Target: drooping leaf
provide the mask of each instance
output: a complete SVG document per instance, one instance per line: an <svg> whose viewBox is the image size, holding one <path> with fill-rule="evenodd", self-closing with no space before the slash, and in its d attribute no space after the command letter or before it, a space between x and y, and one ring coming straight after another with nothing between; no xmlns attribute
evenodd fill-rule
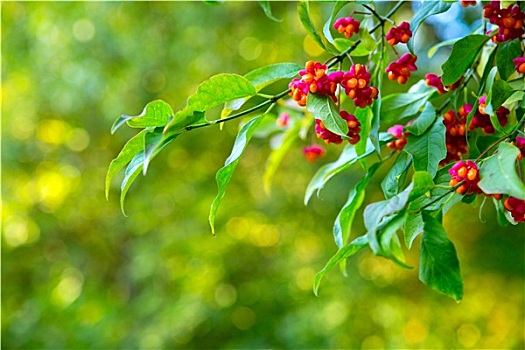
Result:
<svg viewBox="0 0 525 350"><path fill-rule="evenodd" d="M363 47L371 52L373 52L377 47L377 42L372 36L367 28L363 27L361 27L359 33L359 37L361 41L361 45L363 45Z"/></svg>
<svg viewBox="0 0 525 350"><path fill-rule="evenodd" d="M426 102L423 110L419 117L414 120L411 125L406 127L405 131L409 132L414 135L419 136L426 132L429 127L435 122L436 118L436 114L435 110L433 106L430 102Z"/></svg>
<svg viewBox="0 0 525 350"><path fill-rule="evenodd" d="M328 50L321 36L318 32L311 18L309 7L309 2L305 0L298 1L298 15L300 20L307 32L312 38L323 50Z"/></svg>
<svg viewBox="0 0 525 350"><path fill-rule="evenodd" d="M320 96L316 94L309 94L307 100L307 110L312 113L315 119L320 119L328 130L340 136L344 139L348 139L347 132L348 134L348 126L346 121L340 115L332 99L326 96Z"/></svg>
<svg viewBox="0 0 525 350"><path fill-rule="evenodd" d="M121 212L125 215L124 207L126 194L133 183L143 168L144 162L145 152L141 151L135 155L126 168L124 178L121 184L121 193L120 198ZM172 136L171 138L161 145L155 148L149 156L150 160L156 156L160 151L172 141L174 140L176 136ZM141 143L142 144L141 149L146 144L145 139L148 132L147 130L142 136Z"/></svg>
<svg viewBox="0 0 525 350"><path fill-rule="evenodd" d="M520 179L515 168L516 158L519 153L519 149L508 143L503 142L499 144L497 152L486 160L481 166L480 171L480 181L477 185L487 194L495 194L497 193L504 194L525 200L525 185Z"/></svg>
<svg viewBox="0 0 525 350"><path fill-rule="evenodd" d="M225 164L221 169L219 169L216 175L216 179L218 187L218 193L211 206L209 216L209 222L213 234L215 234L215 227L214 225L216 213L219 205L225 193L226 188L232 176L240 157L254 133L256 128L257 128L266 114L263 114L252 119L243 126L239 132L234 143L232 151L229 157L226 159Z"/></svg>
<svg viewBox="0 0 525 350"><path fill-rule="evenodd" d="M315 191L319 192L329 180L334 176L347 169L357 161L365 157L374 152L374 148L370 140L367 145L367 148L365 153L359 156L357 154L354 145L347 145L343 150L339 158L334 162L325 165L318 169L310 181L306 190L304 203L307 204L312 195Z"/></svg>
<svg viewBox="0 0 525 350"><path fill-rule="evenodd" d="M364 215L364 223L367 230L367 235L370 246L375 255L386 255L382 250L378 237L378 231L393 218L393 215L403 210L407 203L411 190L412 192L413 184L412 182L406 189L397 195L389 199L370 204L365 208Z"/></svg>
<svg viewBox="0 0 525 350"><path fill-rule="evenodd" d="M413 55L414 53L414 40L417 31L422 22L430 16L441 13L446 12L450 8L452 4L450 3L438 1L424 1L421 5L416 11L413 16L410 22L410 28L413 34L408 43L407 44L408 48Z"/></svg>
<svg viewBox="0 0 525 350"><path fill-rule="evenodd" d="M105 187L105 191L106 199L110 198L109 197L109 192L111 181L116 174L127 164L134 158L137 153L143 151L143 146L144 134L149 130L143 130L134 136L125 144L120 152L115 159L112 160L109 166L106 176Z"/></svg>
<svg viewBox="0 0 525 350"><path fill-rule="evenodd" d="M426 171L432 175L432 177L435 176L440 161L446 157L445 130L445 126L442 121L442 118L438 118L429 130L420 136L410 135L408 139L408 142L404 149L407 152L412 155L414 162L414 169L417 171Z"/></svg>
<svg viewBox="0 0 525 350"><path fill-rule="evenodd" d="M428 198L431 196L430 191L435 187L432 176L428 172L424 171L416 171L413 176L413 183L414 185L411 193L409 199L413 200L425 194Z"/></svg>
<svg viewBox="0 0 525 350"><path fill-rule="evenodd" d="M357 238L347 245L337 251L337 253L328 261L323 269L317 273L315 277L314 282L313 290L315 295L318 296L318 292L320 283L325 274L338 264L354 255L368 245L367 239L366 235Z"/></svg>
<svg viewBox="0 0 525 350"><path fill-rule="evenodd" d="M274 16L273 16L271 8L270 1L266 0L258 0L258 2L260 6L263 10L267 17L272 20L277 22L281 22L282 20L283 19L279 19Z"/></svg>
<svg viewBox="0 0 525 350"><path fill-rule="evenodd" d="M510 222L511 223L516 224L515 222L511 221L508 220L506 215L505 214L509 212L505 210L505 209L503 204L501 200L497 200L493 197L492 196L492 201L495 207L497 215L497 220L498 224L502 227L508 226Z"/></svg>
<svg viewBox="0 0 525 350"><path fill-rule="evenodd" d="M347 200L339 212L335 221L333 229L334 239L338 247L341 248L346 245L354 218L357 211L363 204L367 185L381 163L376 163L370 167L367 173L356 185L350 192Z"/></svg>
<svg viewBox="0 0 525 350"><path fill-rule="evenodd" d="M401 268L411 269L411 266L406 265L403 252L400 246L399 237L398 239L397 232L404 226L407 217L406 210L403 210L391 218L389 218L387 223L381 229L379 235L380 251L380 255L392 261Z"/></svg>
<svg viewBox="0 0 525 350"><path fill-rule="evenodd" d="M412 158L405 152L400 152L397 157L396 160L387 173L383 179L381 183L381 187L384 194L387 199L397 195L403 186L408 172L407 170L412 162Z"/></svg>
<svg viewBox="0 0 525 350"><path fill-rule="evenodd" d="M290 126L284 134L282 142L278 148L273 150L268 157L266 162L265 171L263 177L263 186L266 193L270 193L271 185L274 175L283 158L288 152L295 141L298 137L301 126L300 122L296 122Z"/></svg>
<svg viewBox="0 0 525 350"><path fill-rule="evenodd" d="M519 57L521 53L520 40L516 39L514 40L505 42L498 44L500 46L496 55L496 61L498 69L500 75L503 80L507 80L511 74L513 74L515 70L513 59Z"/></svg>
<svg viewBox="0 0 525 350"><path fill-rule="evenodd" d="M247 79L254 85L257 91L259 91L265 87L279 80L284 79L290 79L298 75L299 71L305 68L295 63L278 63L258 68L246 74L245 77Z"/></svg>
<svg viewBox="0 0 525 350"><path fill-rule="evenodd" d="M122 125L126 122L131 127L137 128L156 127L162 127L166 125L171 117L174 115L173 111L170 105L161 100L156 100L147 104L140 115L135 116L123 115L115 121L111 129L112 134Z"/></svg>
<svg viewBox="0 0 525 350"><path fill-rule="evenodd" d="M506 82L502 80L495 80L492 86L490 99L492 110L496 110L514 93L514 89Z"/></svg>
<svg viewBox="0 0 525 350"><path fill-rule="evenodd" d="M454 245L447 237L446 233L441 223L425 211L423 214L424 228L420 252L420 260L419 279L424 283L430 287L445 294L458 302L462 300L463 287L459 263Z"/></svg>
<svg viewBox="0 0 525 350"><path fill-rule="evenodd" d="M471 34L457 41L454 45L451 53L448 59L442 66L443 73L442 78L443 85L447 86L452 84L459 80L473 63L479 52L489 38L487 35Z"/></svg>
<svg viewBox="0 0 525 350"><path fill-rule="evenodd" d="M402 119L416 114L424 106L431 95L431 93L425 92L420 93L397 93L388 95L382 99L381 110L381 120L388 124L391 124Z"/></svg>

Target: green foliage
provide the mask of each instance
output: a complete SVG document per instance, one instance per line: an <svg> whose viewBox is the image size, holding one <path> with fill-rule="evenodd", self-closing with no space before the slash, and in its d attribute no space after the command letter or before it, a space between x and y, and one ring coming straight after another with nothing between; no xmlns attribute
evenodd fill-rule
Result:
<svg viewBox="0 0 525 350"><path fill-rule="evenodd" d="M485 44L490 39L487 35L472 34L461 39L456 42L448 59L442 66L443 73L442 80L445 86L453 84L461 78L473 63L478 55L478 54Z"/></svg>

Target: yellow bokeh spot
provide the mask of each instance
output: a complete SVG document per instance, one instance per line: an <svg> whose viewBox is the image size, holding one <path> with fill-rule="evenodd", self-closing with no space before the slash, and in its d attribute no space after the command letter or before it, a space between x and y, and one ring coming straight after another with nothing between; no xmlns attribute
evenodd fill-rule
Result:
<svg viewBox="0 0 525 350"><path fill-rule="evenodd" d="M22 215L16 214L15 215L8 217L5 222L3 233L4 239L7 245L12 247L16 247L36 241L40 235L40 230L38 225L33 221Z"/></svg>
<svg viewBox="0 0 525 350"><path fill-rule="evenodd" d="M233 325L239 329L244 330L251 328L254 324L256 320L256 314L251 308L247 307L237 307L232 313L231 317Z"/></svg>
<svg viewBox="0 0 525 350"><path fill-rule="evenodd" d="M311 290L316 272L314 269L308 267L304 267L299 269L297 273L295 278L295 282L298 288L304 291L308 291Z"/></svg>
<svg viewBox="0 0 525 350"><path fill-rule="evenodd" d="M424 324L418 319L413 318L407 322L403 330L403 334L407 342L411 344L418 343L422 342L427 336L428 330L425 324Z"/></svg>
<svg viewBox="0 0 525 350"><path fill-rule="evenodd" d="M47 119L41 121L38 125L37 131L37 135L38 139L46 143L54 145L58 145L63 143L67 141L70 127L66 122L56 119Z"/></svg>
<svg viewBox="0 0 525 350"><path fill-rule="evenodd" d="M60 206L70 191L71 183L70 179L60 173L53 171L46 171L38 176L37 185L40 202L46 207L51 210L55 209Z"/></svg>
<svg viewBox="0 0 525 350"><path fill-rule="evenodd" d="M280 236L279 232L276 226L272 225L261 225L252 231L250 235L250 239L253 244L260 247L270 247L275 245L279 242Z"/></svg>
<svg viewBox="0 0 525 350"><path fill-rule="evenodd" d="M62 274L60 281L57 286L53 290L52 295L52 299L55 304L63 307L67 307L72 303L80 296L82 289L84 278L82 272L77 269L73 268L66 268Z"/></svg>
<svg viewBox="0 0 525 350"><path fill-rule="evenodd" d="M471 324L462 324L457 331L458 340L460 344L466 348L472 348L477 344L481 337L481 333L479 329L475 325Z"/></svg>
<svg viewBox="0 0 525 350"><path fill-rule="evenodd" d="M78 152L82 151L87 148L90 142L90 137L88 133L84 129L80 128L74 128L68 132L66 144L72 151Z"/></svg>
<svg viewBox="0 0 525 350"><path fill-rule="evenodd" d="M104 314L104 308L96 302L92 301L88 301L88 302L82 305L78 312L78 317L81 323L88 325L93 325L99 322L102 318Z"/></svg>

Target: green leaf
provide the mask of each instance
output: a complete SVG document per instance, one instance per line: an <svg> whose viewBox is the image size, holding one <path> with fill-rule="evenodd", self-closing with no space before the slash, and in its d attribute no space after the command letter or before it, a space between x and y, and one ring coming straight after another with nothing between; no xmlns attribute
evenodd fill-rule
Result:
<svg viewBox="0 0 525 350"><path fill-rule="evenodd" d="M370 140L369 142L368 140L366 152L362 155L358 156L354 146L349 144L343 150L338 160L334 162L326 164L320 168L318 170L309 183L306 190L304 203L307 204L312 195L315 191L319 194L325 183L334 176L347 169L357 161L365 157L374 152L374 148Z"/></svg>
<svg viewBox="0 0 525 350"><path fill-rule="evenodd" d="M412 249L411 248L416 237L422 232L424 228L424 223L423 218L421 212L411 213L411 205L409 205L408 210L409 212L405 223L404 232L404 237L405 243L408 249Z"/></svg>
<svg viewBox="0 0 525 350"><path fill-rule="evenodd" d="M504 194L525 200L525 185L520 179L516 171L515 164L520 149L508 143L503 142L499 144L497 153L485 160L480 169L480 181L477 185L487 194Z"/></svg>
<svg viewBox="0 0 525 350"><path fill-rule="evenodd" d="M161 100L156 100L147 104L140 115L136 116L123 115L115 121L111 129L112 134L123 124L126 122L131 127L139 128L154 127L162 127L166 125L171 117L174 115L173 111L169 104Z"/></svg>
<svg viewBox="0 0 525 350"><path fill-rule="evenodd" d="M348 134L348 126L346 121L340 115L333 101L327 96L320 96L316 94L308 94L307 103L306 108L307 106L308 111L312 113L315 119L320 119L328 130L340 136L344 139L348 139L347 132Z"/></svg>
<svg viewBox="0 0 525 350"><path fill-rule="evenodd" d="M436 118L436 114L435 110L433 106L430 102L426 102L423 110L419 117L414 120L411 125L406 127L405 130L409 132L414 135L419 136L426 132L429 127L435 122Z"/></svg>
<svg viewBox="0 0 525 350"><path fill-rule="evenodd" d="M278 63L258 68L246 74L245 77L247 79L254 85L257 91L259 91L265 87L279 80L284 79L290 79L298 75L299 71L305 67L299 65L295 63Z"/></svg>
<svg viewBox="0 0 525 350"><path fill-rule="evenodd" d="M416 171L413 176L413 180L414 186L409 198L411 200L413 200L423 195L423 194L427 195L427 198L430 197L430 191L435 187L432 176L428 172L424 171Z"/></svg>
<svg viewBox="0 0 525 350"><path fill-rule="evenodd" d="M257 92L259 92L266 87L282 79L290 79L298 75L298 73L303 67L295 63L278 63L258 68L246 74L244 77L250 81L254 86ZM236 99L225 103L225 107L221 113L221 118L224 118L228 116L234 111L240 108L249 100L254 96L248 96L248 97Z"/></svg>
<svg viewBox="0 0 525 350"><path fill-rule="evenodd" d="M271 188L271 184L275 173L282 160L298 137L301 126L301 123L295 122L292 126L288 127L288 128L284 134L282 142L279 147L273 150L270 154L266 162L265 171L263 177L263 186L266 193L270 193Z"/></svg>
<svg viewBox="0 0 525 350"><path fill-rule="evenodd" d="M424 229L420 252L420 260L419 279L424 283L430 287L445 294L458 302L462 300L463 291L463 287L459 263L454 245L447 237L446 233L440 222L429 214L425 212L423 213Z"/></svg>
<svg viewBox="0 0 525 350"><path fill-rule="evenodd" d="M396 160L383 179L381 183L381 187L384 194L387 199L397 195L403 186L408 172L407 171L409 167L412 162L412 158L405 152L400 152L397 157Z"/></svg>
<svg viewBox="0 0 525 350"><path fill-rule="evenodd" d="M391 124L418 113L421 108L426 104L431 95L431 92L412 93L397 93L388 95L382 99L381 110L381 120L388 124Z"/></svg>
<svg viewBox="0 0 525 350"><path fill-rule="evenodd" d="M455 43L448 59L442 66L443 73L442 78L443 85L447 86L452 84L459 80L473 63L479 52L484 45L489 39L489 37L485 35L473 34L463 38Z"/></svg>
<svg viewBox="0 0 525 350"><path fill-rule="evenodd" d="M410 28L413 34L408 43L407 44L408 48L413 55L414 53L414 40L417 31L419 27L424 20L430 16L441 13L447 11L453 4L439 1L424 1L421 5L416 11L413 16L410 22Z"/></svg>
<svg viewBox="0 0 525 350"><path fill-rule="evenodd" d="M420 136L410 135L408 138L408 142L404 149L407 152L412 155L414 162L414 169L417 171L428 171L432 176L435 176L440 161L446 157L445 130L445 126L442 121L442 118L438 118L431 128L426 132Z"/></svg>
<svg viewBox="0 0 525 350"><path fill-rule="evenodd" d="M267 17L272 20L278 22L282 22L282 19L279 19L274 16L273 15L271 9L270 1L266 0L258 0L258 2L260 6L263 10Z"/></svg>
<svg viewBox="0 0 525 350"><path fill-rule="evenodd" d="M367 106L368 107L362 108L356 108L354 112L355 117L360 123L360 138L359 143L355 144L355 148L358 155L362 155L362 154L366 153L367 144L370 133L371 124L372 118L372 112L371 108Z"/></svg>
<svg viewBox="0 0 525 350"><path fill-rule="evenodd" d="M176 113L174 117L167 125L164 132L166 136L180 133L185 127L198 122L205 122L203 115L204 112L213 107L229 101L248 96L256 95L256 90L252 83L244 77L234 74L228 74L224 73L213 76L199 85L196 92L188 98L187 105L184 109Z"/></svg>
<svg viewBox="0 0 525 350"><path fill-rule="evenodd" d="M216 213L219 205L225 193L226 188L232 176L240 157L257 128L266 114L266 113L252 119L242 127L238 134L234 143L232 151L229 157L226 159L225 164L221 169L219 169L216 175L216 179L218 187L218 193L211 206L209 216L209 221L212 232L215 236L215 227L214 225Z"/></svg>
<svg viewBox="0 0 525 350"><path fill-rule="evenodd" d="M400 267L408 269L411 269L412 267L405 264L403 252L400 245L399 239L396 233L403 227L406 221L407 216L405 209L398 214L396 214L393 218L389 219L385 226L381 229L379 241L381 247L381 251L380 255L391 260L395 263Z"/></svg>
<svg viewBox="0 0 525 350"><path fill-rule="evenodd" d="M309 8L309 1L298 1L298 15L300 20L307 32L313 39L323 50L328 50L322 38L316 29L314 24L311 18Z"/></svg>
<svg viewBox="0 0 525 350"><path fill-rule="evenodd" d="M368 183L381 163L376 163L370 167L367 173L356 185L350 192L347 200L338 214L334 224L333 231L334 238L336 243L339 248L343 248L346 244L349 236L351 227L356 213L363 203L365 198L365 190Z"/></svg>
<svg viewBox="0 0 525 350"><path fill-rule="evenodd" d="M130 187L140 173L144 166L145 152L138 152L133 158L126 168L124 178L121 184L121 194L120 199L121 211L125 216L124 204L126 195ZM168 140L160 146L155 148L149 156L150 160L156 156L161 150L173 140L177 136L173 136ZM143 139L139 141L141 141L142 147L148 146L145 140L148 133L147 130L143 135Z"/></svg>
<svg viewBox="0 0 525 350"><path fill-rule="evenodd" d="M520 56L521 52L520 42L519 38L514 40L505 42L498 44L499 48L496 57L496 61L498 69L500 75L503 80L508 80L509 76L513 74L515 70L513 59Z"/></svg>
<svg viewBox="0 0 525 350"><path fill-rule="evenodd" d="M376 39L374 39L367 28L364 27L360 29L359 33L359 37L361 41L361 45L363 45L363 47L371 52L373 52L377 47L377 43Z"/></svg>
<svg viewBox="0 0 525 350"><path fill-rule="evenodd" d="M502 80L495 80L492 86L490 100L491 106L493 110L497 110L514 92L511 86L506 82Z"/></svg>
<svg viewBox="0 0 525 350"><path fill-rule="evenodd" d="M503 204L501 200L497 200L493 197L492 196L492 200L496 210L497 214L497 220L498 224L502 227L504 227L508 226L511 221L509 221L505 215L507 211L505 209Z"/></svg>
<svg viewBox="0 0 525 350"><path fill-rule="evenodd" d="M364 215L364 223L367 230L367 235L370 246L375 255L386 255L381 246L378 239L378 231L383 228L385 224L392 220L394 214L396 214L404 209L407 203L411 190L412 192L413 184L412 182L404 191L389 199L382 201L370 204L365 208Z"/></svg>
<svg viewBox="0 0 525 350"><path fill-rule="evenodd" d="M120 152L115 159L112 160L109 166L106 176L105 187L105 191L106 199L110 198L109 197L109 192L111 181L115 175L139 153L143 150L143 146L144 134L149 130L143 130L134 136L125 144Z"/></svg>
<svg viewBox="0 0 525 350"><path fill-rule="evenodd" d="M367 241L366 236L360 236L353 241L349 244L338 250L336 254L328 261L323 269L317 273L315 277L314 282L313 290L315 295L318 296L318 292L320 283L325 274L331 270L335 266L341 262L351 257L364 248L368 245Z"/></svg>

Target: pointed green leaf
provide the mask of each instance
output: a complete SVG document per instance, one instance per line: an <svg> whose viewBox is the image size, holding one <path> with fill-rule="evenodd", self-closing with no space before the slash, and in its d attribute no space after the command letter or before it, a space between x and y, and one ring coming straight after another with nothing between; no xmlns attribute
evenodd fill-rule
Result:
<svg viewBox="0 0 525 350"><path fill-rule="evenodd" d="M312 38L323 50L328 50L324 43L323 39L316 29L314 24L311 18L309 8L309 2L303 0L298 2L298 15L300 20L307 32Z"/></svg>
<svg viewBox="0 0 525 350"><path fill-rule="evenodd" d="M405 152L400 152L397 157L396 160L383 179L381 183L381 187L384 194L387 199L397 195L403 186L408 172L407 170L412 162L412 158Z"/></svg>
<svg viewBox="0 0 525 350"><path fill-rule="evenodd" d="M316 94L308 94L307 103L306 107L313 115L315 119L320 119L328 130L340 136L344 139L348 139L347 132L348 134L348 126L346 121L340 115L332 99L327 96L320 96Z"/></svg>
<svg viewBox="0 0 525 350"><path fill-rule="evenodd" d="M516 171L515 164L520 149L508 143L503 142L499 145L497 153L485 160L480 169L480 181L477 185L487 194L495 194L497 193L504 194L525 200L525 185L520 179Z"/></svg>
<svg viewBox="0 0 525 350"><path fill-rule="evenodd" d="M169 120L174 114L172 109L170 105L165 102L161 100L157 100L151 102L147 104L141 114L132 118L127 120L127 124L131 127L139 128L150 127L163 127L167 124Z"/></svg>
<svg viewBox="0 0 525 350"><path fill-rule="evenodd" d="M366 187L369 181L372 177L381 163L376 163L370 167L367 173L356 185L350 192L347 200L338 214L334 224L333 231L335 241L338 247L341 248L346 245L354 218L357 211L362 205L364 201L366 191Z"/></svg>
<svg viewBox="0 0 525 350"><path fill-rule="evenodd" d="M272 20L278 22L282 22L282 19L279 19L274 16L273 15L271 9L270 1L266 0L258 0L258 2L260 6L263 10L267 17Z"/></svg>
<svg viewBox="0 0 525 350"><path fill-rule="evenodd" d="M427 57L430 59L434 56L437 51L442 47L449 46L453 45L454 43L460 39L461 38L456 38L451 40L443 41L439 42L430 48L427 53Z"/></svg>
<svg viewBox="0 0 525 350"><path fill-rule="evenodd" d="M389 220L381 230L379 236L379 240L381 248L379 255L384 257L392 261L401 268L412 269L412 267L405 264L404 254L400 246L399 237L398 239L397 232L404 226L407 217L406 210L402 210L402 211Z"/></svg>
<svg viewBox="0 0 525 350"><path fill-rule="evenodd" d="M419 136L426 132L431 125L435 122L436 118L436 114L435 110L433 106L430 102L426 102L423 110L419 117L416 118L412 123L412 124L406 127L405 131L409 132L414 135Z"/></svg>
<svg viewBox="0 0 525 350"><path fill-rule="evenodd" d="M382 201L370 204L365 208L364 215L364 223L367 230L367 236L371 248L376 255L383 255L381 247L378 238L378 231L393 218L393 214L403 211L406 205L411 191L413 187L413 183L411 183L404 191L389 199Z"/></svg>
<svg viewBox="0 0 525 350"><path fill-rule="evenodd" d="M366 151L367 145L370 133L372 118L372 110L369 106L364 108L357 108L354 112L355 117L360 123L360 127L361 131L359 132L360 138L359 142L355 146L356 151L358 155L363 155Z"/></svg>
<svg viewBox="0 0 525 350"><path fill-rule="evenodd" d="M496 55L496 59L498 70L502 79L507 80L509 76L513 74L515 70L513 59L519 57L521 53L520 40L515 38L515 40L504 42L497 45L501 47L499 47Z"/></svg>
<svg viewBox="0 0 525 350"><path fill-rule="evenodd" d="M485 35L473 34L465 37L455 43L448 59L442 66L443 73L442 78L443 85L447 86L452 84L459 80L473 63L478 54L481 49L490 38Z"/></svg>
<svg viewBox="0 0 525 350"><path fill-rule="evenodd" d="M425 194L427 198L430 197L430 191L435 187L432 176L428 172L424 171L416 171L413 176L413 180L414 186L409 198L413 200Z"/></svg>
<svg viewBox="0 0 525 350"><path fill-rule="evenodd" d="M255 86L257 92L265 87L279 80L284 79L290 79L298 75L299 71L305 67L299 65L295 63L279 63L258 68L246 74L245 77L247 79Z"/></svg>
<svg viewBox="0 0 525 350"><path fill-rule="evenodd" d="M263 114L252 119L243 126L239 132L234 143L232 151L229 157L226 159L225 164L221 169L219 169L216 175L216 179L218 187L218 193L211 206L209 216L209 222L213 234L215 234L215 227L214 225L216 213L219 205L225 193L226 188L231 178L239 160L239 158L245 149L252 137L254 132L261 122L265 115Z"/></svg>
<svg viewBox="0 0 525 350"><path fill-rule="evenodd" d="M420 136L410 135L408 138L408 142L404 149L407 152L412 155L414 162L414 169L417 171L426 171L432 175L432 177L435 176L440 161L446 157L445 130L445 126L442 121L442 118L438 118L431 128L426 132Z"/></svg>
<svg viewBox="0 0 525 350"><path fill-rule="evenodd" d="M314 282L313 290L315 295L318 296L318 292L320 283L325 274L331 270L335 266L341 262L351 257L364 248L368 245L367 241L366 236L360 236L353 241L349 244L338 250L336 254L330 259L322 270L317 273L315 277Z"/></svg>
<svg viewBox="0 0 525 350"><path fill-rule="evenodd" d="M144 134L149 130L143 130L134 136L125 144L120 152L116 158L112 160L109 166L106 176L105 187L105 191L106 199L110 198L109 197L109 191L111 183L112 178L127 164L135 157L135 155L143 150L143 146Z"/></svg>
<svg viewBox="0 0 525 350"><path fill-rule="evenodd" d="M370 140L367 145L367 151L362 155L358 157L354 145L347 145L344 149L337 161L327 164L318 169L318 170L309 183L306 190L304 203L307 204L312 195L316 190L319 195L319 192L329 180L334 176L347 169L357 161L365 157L374 152L374 148Z"/></svg>
<svg viewBox="0 0 525 350"><path fill-rule="evenodd" d="M419 279L424 283L430 287L445 294L458 302L462 300L463 288L459 262L454 245L447 237L446 233L440 222L424 211L423 215L424 225L424 231L421 243L420 256L420 260Z"/></svg>
<svg viewBox="0 0 525 350"><path fill-rule="evenodd" d="M355 45L356 41L344 38L335 38L334 41L334 45L338 52L343 52L350 48L351 46ZM371 50L366 47L361 43L359 43L353 51L352 49L351 56L354 57L362 57L370 55L370 53L374 50Z"/></svg>

